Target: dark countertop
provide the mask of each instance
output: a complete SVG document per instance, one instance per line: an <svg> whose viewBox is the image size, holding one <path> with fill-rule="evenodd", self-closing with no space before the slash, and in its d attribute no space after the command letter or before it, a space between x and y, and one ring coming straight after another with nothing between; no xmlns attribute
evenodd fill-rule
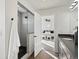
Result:
<svg viewBox="0 0 79 59"><path fill-rule="evenodd" d="M69 38L74 39L74 34L59 34L57 35L61 38Z"/></svg>

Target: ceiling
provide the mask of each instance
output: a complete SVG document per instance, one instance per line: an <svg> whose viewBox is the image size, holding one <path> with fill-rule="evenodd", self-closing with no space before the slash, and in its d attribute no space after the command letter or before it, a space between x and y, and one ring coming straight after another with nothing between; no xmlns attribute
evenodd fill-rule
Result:
<svg viewBox="0 0 79 59"><path fill-rule="evenodd" d="M27 0L25 1L29 2L32 6L33 7L38 10L41 9L45 9L57 7L65 6L69 6L72 2L73 1L75 0Z"/></svg>

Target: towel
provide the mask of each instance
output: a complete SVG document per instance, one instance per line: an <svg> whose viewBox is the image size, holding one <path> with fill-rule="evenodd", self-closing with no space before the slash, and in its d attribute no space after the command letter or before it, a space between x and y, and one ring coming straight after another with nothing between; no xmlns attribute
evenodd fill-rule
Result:
<svg viewBox="0 0 79 59"><path fill-rule="evenodd" d="M20 43L18 32L17 27L17 22L13 20L11 26L12 24L11 29L10 37L9 44L9 48L8 55L8 59L18 59L18 55Z"/></svg>

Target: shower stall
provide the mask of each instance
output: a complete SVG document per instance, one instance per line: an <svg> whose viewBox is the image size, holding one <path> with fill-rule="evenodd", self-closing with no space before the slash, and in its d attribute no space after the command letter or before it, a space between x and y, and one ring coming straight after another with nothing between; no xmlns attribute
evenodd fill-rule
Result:
<svg viewBox="0 0 79 59"><path fill-rule="evenodd" d="M18 12L17 10L18 14L18 32L20 40L20 42L21 46L19 48L18 59L23 59L21 58L25 59L22 57L25 55L28 55L26 57L30 56L34 51L34 42L33 38L34 30L34 14L31 12L21 4L18 2Z"/></svg>

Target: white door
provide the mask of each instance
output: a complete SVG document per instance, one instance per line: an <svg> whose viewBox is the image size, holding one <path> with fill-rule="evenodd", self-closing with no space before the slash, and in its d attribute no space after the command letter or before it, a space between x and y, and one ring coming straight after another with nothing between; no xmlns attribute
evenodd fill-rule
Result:
<svg viewBox="0 0 79 59"><path fill-rule="evenodd" d="M34 26L34 38L35 50L34 48L35 52L35 56L34 54L35 58L41 50L41 35L42 37L41 33L42 29L41 20L42 20L40 15L36 13L35 13Z"/></svg>

